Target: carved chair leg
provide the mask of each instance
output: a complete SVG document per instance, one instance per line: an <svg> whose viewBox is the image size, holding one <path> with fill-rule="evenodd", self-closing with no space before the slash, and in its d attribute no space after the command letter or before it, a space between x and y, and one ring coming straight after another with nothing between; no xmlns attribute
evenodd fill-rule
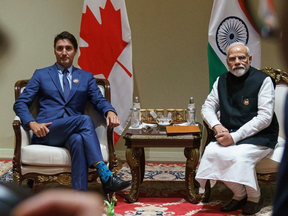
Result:
<svg viewBox="0 0 288 216"><path fill-rule="evenodd" d="M116 197L116 193L113 193L111 200L112 201L115 203L115 207L117 203L117 201L118 201Z"/></svg>
<svg viewBox="0 0 288 216"><path fill-rule="evenodd" d="M33 179L29 179L28 178L27 183L28 188L32 189L34 184L34 180Z"/></svg>
<svg viewBox="0 0 288 216"><path fill-rule="evenodd" d="M199 188L200 186L199 182L195 180L194 182L194 186L195 188Z"/></svg>
<svg viewBox="0 0 288 216"><path fill-rule="evenodd" d="M211 190L211 186L209 178L206 182L205 186L205 190L202 202L208 202L210 196Z"/></svg>
<svg viewBox="0 0 288 216"><path fill-rule="evenodd" d="M33 188L32 187L33 192L38 193L39 192L44 188L45 184L44 183L40 183L34 179Z"/></svg>

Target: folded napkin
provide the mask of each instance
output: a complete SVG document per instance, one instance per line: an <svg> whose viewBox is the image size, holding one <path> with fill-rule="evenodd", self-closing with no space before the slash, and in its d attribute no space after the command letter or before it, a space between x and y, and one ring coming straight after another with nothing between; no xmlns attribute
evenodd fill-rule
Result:
<svg viewBox="0 0 288 216"><path fill-rule="evenodd" d="M145 123L143 121L143 123L138 126L140 127L134 128L130 126L129 129L140 129L144 128L144 129L148 127L157 127L157 124Z"/></svg>

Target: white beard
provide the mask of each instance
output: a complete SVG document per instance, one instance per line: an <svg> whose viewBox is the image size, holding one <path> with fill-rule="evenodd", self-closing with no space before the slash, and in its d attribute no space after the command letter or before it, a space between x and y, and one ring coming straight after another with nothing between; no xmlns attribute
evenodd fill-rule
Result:
<svg viewBox="0 0 288 216"><path fill-rule="evenodd" d="M233 69L236 67L233 67L231 73L236 76L239 77L244 75L248 70L250 66L248 63L246 67L241 65L242 66L238 66L239 69Z"/></svg>
<svg viewBox="0 0 288 216"><path fill-rule="evenodd" d="M231 73L234 75L238 77L242 76L246 73L246 69L245 68L241 68L239 69L233 69L235 70L232 69Z"/></svg>

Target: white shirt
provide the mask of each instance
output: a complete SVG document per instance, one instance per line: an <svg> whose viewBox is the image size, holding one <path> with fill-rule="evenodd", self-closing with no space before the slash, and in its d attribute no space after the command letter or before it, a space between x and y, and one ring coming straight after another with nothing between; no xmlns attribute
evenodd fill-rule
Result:
<svg viewBox="0 0 288 216"><path fill-rule="evenodd" d="M233 139L234 144L244 139L253 135L269 126L272 120L275 104L275 92L274 88L273 83L270 77L267 77L263 82L263 83L258 94L258 107L257 116L254 117L249 121L242 126L235 132L230 133ZM218 86L219 76L213 85L213 88L202 106L201 114L204 120L209 126L212 129L216 124L221 124L217 116L217 113L220 109L218 90Z"/></svg>

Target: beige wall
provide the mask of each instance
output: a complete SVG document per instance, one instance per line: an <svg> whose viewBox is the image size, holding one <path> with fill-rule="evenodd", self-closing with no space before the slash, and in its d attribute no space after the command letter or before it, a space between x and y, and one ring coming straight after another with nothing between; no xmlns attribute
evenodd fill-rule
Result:
<svg viewBox="0 0 288 216"><path fill-rule="evenodd" d="M207 95L209 86L208 77L207 53L206 51L208 26L213 0L125 0L132 33L134 81L135 95L138 95L143 108L186 108L189 97L194 95L197 111L197 117L201 122L200 109ZM11 0L7 1L1 0L0 5L0 45L0 93L1 97L0 154L12 153L8 150L13 148L13 131L11 126L14 115L12 108L14 101L13 85L17 79L30 78L35 69L53 64L55 60L53 52L53 39L55 35L63 30L68 30L79 38L79 33L83 0L24 0ZM271 66L285 69L281 58L282 54L278 52L278 40L263 40L262 45L262 66ZM124 158L124 143L122 137L116 148L120 156ZM152 149L146 155L156 156L164 152ZM173 152L182 152L183 150L169 149L166 155L173 155ZM280 0L276 0L276 5L280 8Z"/></svg>

